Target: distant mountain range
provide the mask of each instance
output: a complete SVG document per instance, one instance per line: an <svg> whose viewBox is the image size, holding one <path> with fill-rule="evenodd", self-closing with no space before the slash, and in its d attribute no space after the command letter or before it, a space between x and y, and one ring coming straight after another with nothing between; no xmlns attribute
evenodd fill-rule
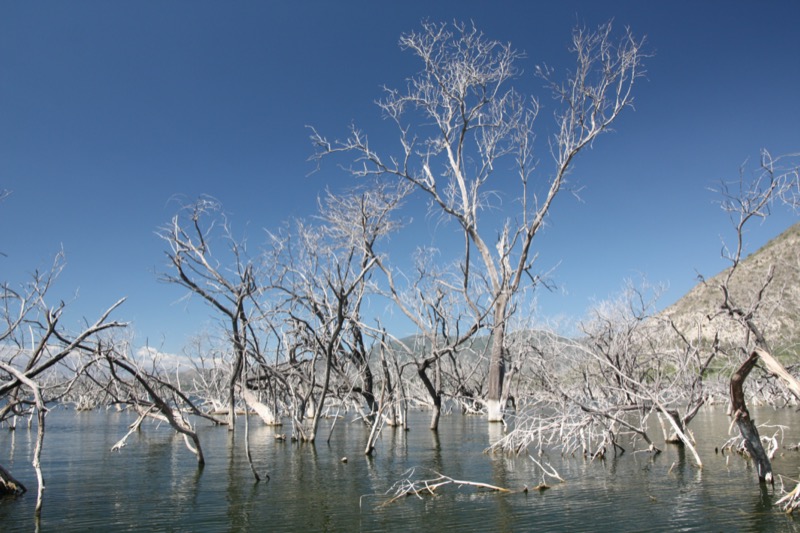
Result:
<svg viewBox="0 0 800 533"><path fill-rule="evenodd" d="M768 275L770 267L774 267L773 279L763 294L762 303L755 316L757 323L776 352L785 352L800 342L800 223L794 225L742 261L734 275L730 288L733 299L739 307L746 308L753 301ZM661 313L670 317L686 333L693 335L699 331L704 341L711 341L716 331L720 332L721 340L729 342L741 342L744 329L724 317L708 320L719 312L722 299L720 283L727 274L727 270L700 283L674 304Z"/></svg>

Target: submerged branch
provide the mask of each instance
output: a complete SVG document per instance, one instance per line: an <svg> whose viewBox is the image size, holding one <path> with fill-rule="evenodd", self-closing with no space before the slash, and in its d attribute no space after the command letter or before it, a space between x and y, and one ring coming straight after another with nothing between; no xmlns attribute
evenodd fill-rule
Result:
<svg viewBox="0 0 800 533"><path fill-rule="evenodd" d="M438 477L427 479L420 479L414 480L410 479L413 475L416 469L412 469L406 472L407 476L406 478L395 483L386 493L392 492L392 497L380 505L382 506L389 505L406 496L416 496L420 498L425 495L434 495L439 488L448 485L455 485L459 487L466 486L475 487L481 489L487 489L494 492L511 493L510 489L481 482L477 482L464 480L458 480L435 471L431 471Z"/></svg>

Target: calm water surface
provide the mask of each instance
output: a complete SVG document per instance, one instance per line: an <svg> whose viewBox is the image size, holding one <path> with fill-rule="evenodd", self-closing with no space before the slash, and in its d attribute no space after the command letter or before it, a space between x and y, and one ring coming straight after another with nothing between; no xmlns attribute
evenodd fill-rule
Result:
<svg viewBox="0 0 800 533"><path fill-rule="evenodd" d="M339 420L328 445L329 426L322 427L317 445L275 441L274 434L289 430L262 427L253 418L250 437L257 468L272 480L255 484L245 459L242 418L234 438L224 429L197 424L207 463L199 472L194 457L167 426L147 422L119 453L109 451L135 417L128 413L54 411L49 414L43 466L46 484L42 531L440 531L800 531L800 523L773 507L779 493L759 486L748 463L735 456L728 461L713 451L726 440L729 420L720 409L701 412L692 424L705 466L701 471L675 446L656 456L628 453L617 459L590 462L579 459L562 460L556 453L545 457L567 481L544 492L501 494L482 492L470 487L445 487L437 497L408 497L383 507L387 491L409 468L417 468L415 478L435 477L431 469L455 478L519 489L540 483L541 471L527 456L513 458L482 453L492 439L484 418L455 416L443 417L438 437L427 429L427 414L414 415L409 433L385 428L372 459L362 455L368 432L361 424ZM33 531L36 480L30 464L36 432L21 428L14 432L0 431L0 462L30 489L23 497L0 499L0 531ZM774 462L774 472L797 478L800 452L785 450ZM793 411L756 411L757 422L789 425L797 416ZM798 443L800 436L797 431L784 434L784 445Z"/></svg>

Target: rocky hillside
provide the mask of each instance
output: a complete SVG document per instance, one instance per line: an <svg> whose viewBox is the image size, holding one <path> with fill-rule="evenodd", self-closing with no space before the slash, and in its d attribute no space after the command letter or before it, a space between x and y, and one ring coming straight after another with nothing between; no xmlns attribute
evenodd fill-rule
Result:
<svg viewBox="0 0 800 533"><path fill-rule="evenodd" d="M768 274L770 267L774 267L773 280L763 295L763 303L755 316L757 322L775 351L785 351L800 342L800 222L791 227L744 260L732 279L731 292L735 302L742 308L746 308L754 301ZM742 343L742 328L724 316L709 320L718 313L722 297L720 283L728 273L725 271L700 283L676 303L665 310L663 314L670 317L684 331L693 336L699 332L704 341L710 341L718 330L723 341Z"/></svg>

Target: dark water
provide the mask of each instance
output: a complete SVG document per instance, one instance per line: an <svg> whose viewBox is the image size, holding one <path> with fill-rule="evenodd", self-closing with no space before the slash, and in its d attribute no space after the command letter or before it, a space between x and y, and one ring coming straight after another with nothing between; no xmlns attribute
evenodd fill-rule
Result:
<svg viewBox="0 0 800 533"><path fill-rule="evenodd" d="M411 432L385 429L372 459L362 455L368 431L359 424L339 420L329 445L326 441L329 426L323 427L317 445L275 441L276 429L262 427L252 418L251 439L255 460L261 473L268 472L272 480L255 484L244 455L243 425L239 423L235 439L224 429L198 425L208 464L199 472L194 457L168 427L148 422L120 453L109 451L134 417L126 413L53 411L49 416L43 463L46 487L41 531L568 531L800 531L800 524L773 506L780 494L759 486L748 463L737 456L729 460L713 451L726 440L729 421L720 410L707 410L692 422L705 466L701 471L675 446L656 456L628 453L617 459L593 462L544 456L567 481L544 492L500 494L448 486L437 497L408 497L381 508L389 488L410 468L417 467L417 478L435 477L431 469L455 478L519 489L541 482L541 470L526 456L513 458L482 453L491 440L485 418L453 416L442 418L439 438L426 428L427 414L413 418ZM36 481L30 463L35 432L20 427L16 432L0 431L0 462L30 489L24 497L0 499L0 531L32 531ZM797 478L800 452L785 450L774 462L775 472ZM789 425L798 415L788 411L760 411L756 421ZM798 432L785 434L784 445L798 443Z"/></svg>

